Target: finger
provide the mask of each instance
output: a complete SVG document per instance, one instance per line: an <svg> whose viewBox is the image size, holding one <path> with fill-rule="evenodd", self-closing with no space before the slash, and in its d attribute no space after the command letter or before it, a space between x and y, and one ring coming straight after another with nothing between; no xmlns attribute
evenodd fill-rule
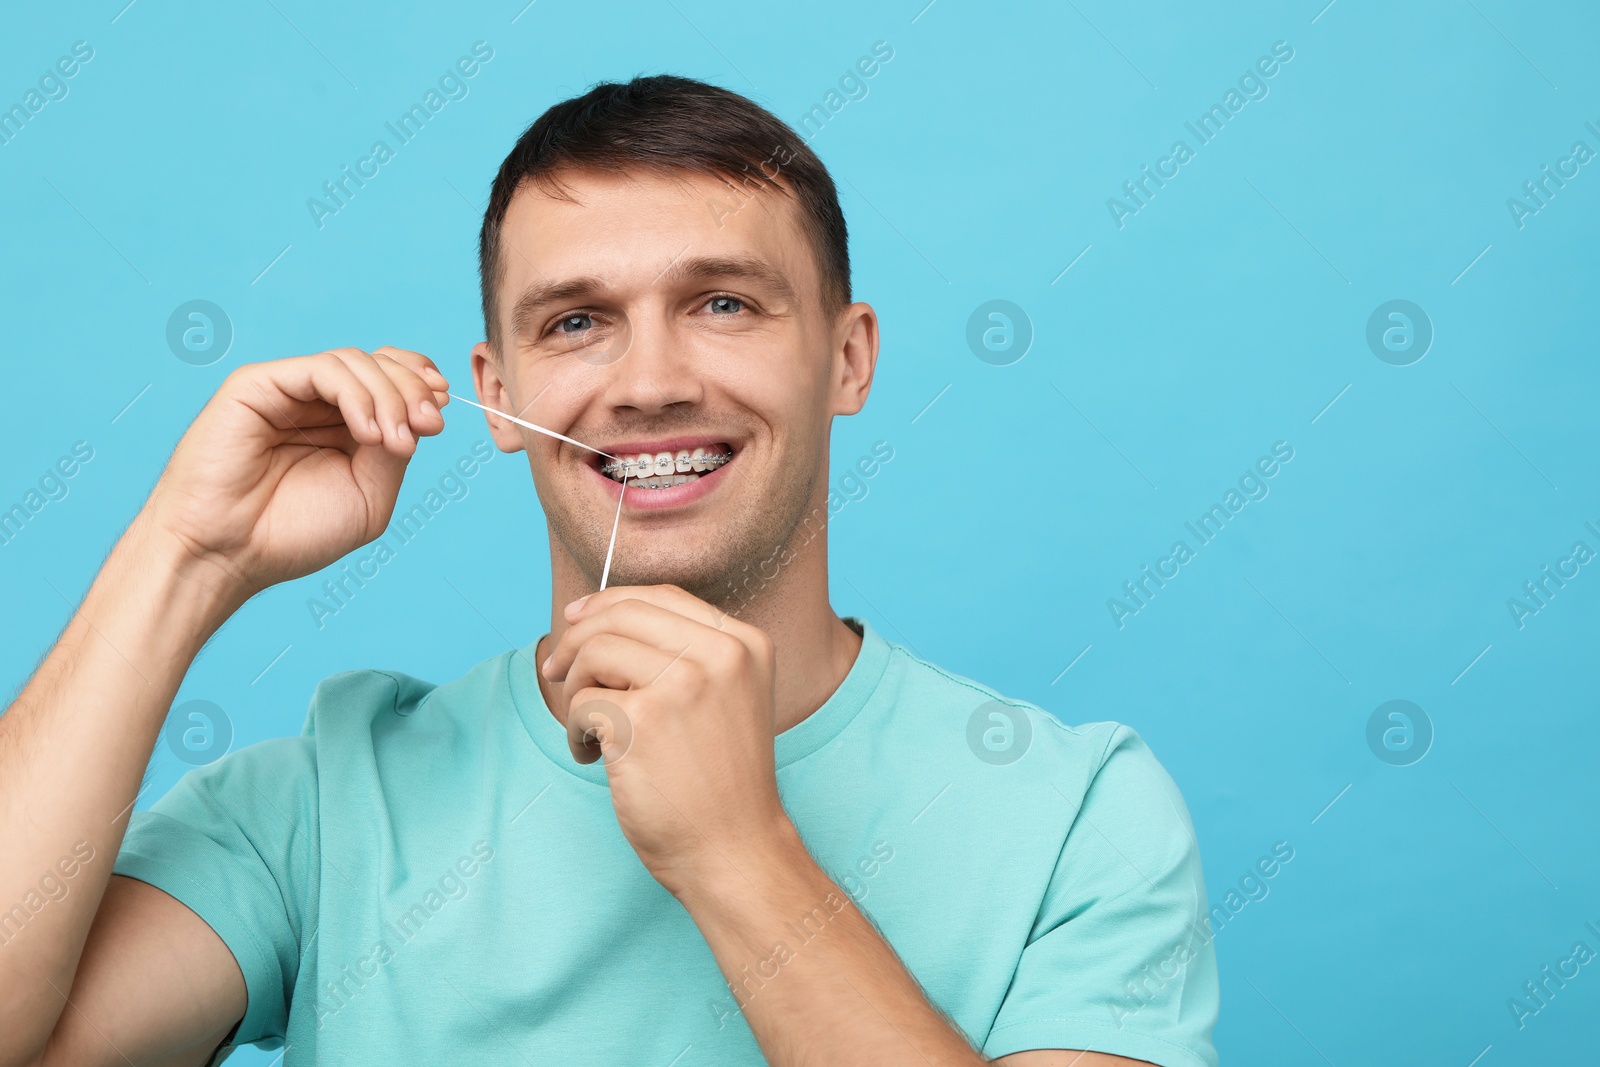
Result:
<svg viewBox="0 0 1600 1067"><path fill-rule="evenodd" d="M563 692L570 702L572 695L586 688L599 688L621 692L645 688L673 662L672 655L628 637L604 632L584 643L564 677Z"/></svg>
<svg viewBox="0 0 1600 1067"><path fill-rule="evenodd" d="M378 420L383 427L385 448L398 455L406 456L413 453L417 438L410 425L410 414L406 398L396 383L379 365L373 357L358 349L341 348L329 351L323 356L340 361L349 368L368 389L373 398Z"/></svg>
<svg viewBox="0 0 1600 1067"><path fill-rule="evenodd" d="M760 660L768 660L772 651L770 637L765 631L742 621L672 584L644 587L613 587L588 596L568 605L565 611L566 619L575 623L623 599L636 598L679 614L693 622L719 632L705 635L706 639L698 642L696 655L709 665L727 657L716 653L724 647L721 635L733 638L742 648Z"/></svg>
<svg viewBox="0 0 1600 1067"><path fill-rule="evenodd" d="M604 756L609 767L627 753L633 738L633 719L624 703L626 694L600 688L590 688L575 692L567 719L569 750L579 764L589 764Z"/></svg>
<svg viewBox="0 0 1600 1067"><path fill-rule="evenodd" d="M419 374L436 393L446 394L450 383L435 363L423 354L394 346L384 345L373 350L373 355L386 355ZM437 401L441 405L447 402L447 398Z"/></svg>
<svg viewBox="0 0 1600 1067"><path fill-rule="evenodd" d="M348 426L341 422L335 425L312 426L284 431L283 444L300 444L320 448L335 449L354 456L361 443L355 439Z"/></svg>
<svg viewBox="0 0 1600 1067"><path fill-rule="evenodd" d="M357 441L370 445L381 445L383 439L371 393L354 373L340 361L312 356L302 356L243 366L229 376L238 378L233 397L277 430L297 430L305 426L326 426L329 407L336 410Z"/></svg>
<svg viewBox="0 0 1600 1067"><path fill-rule="evenodd" d="M374 363L398 388L406 402L410 428L417 436L438 434L444 427L444 421L436 399L439 394L416 370L383 351L375 351L372 356Z"/></svg>
<svg viewBox="0 0 1600 1067"><path fill-rule="evenodd" d="M748 626L679 587L671 585L650 586L614 586L583 598L566 606L565 617L571 622L603 610L624 599L635 598L656 604L694 621L718 629L728 630L734 626Z"/></svg>
<svg viewBox="0 0 1600 1067"><path fill-rule="evenodd" d="M551 682L564 681L578 652L602 634L614 634L651 647L672 657L682 656L697 640L726 638L677 613L645 600L630 597L590 614L566 630L540 669Z"/></svg>
<svg viewBox="0 0 1600 1067"><path fill-rule="evenodd" d="M585 646L561 690L567 706L562 716L566 726L570 751L580 763L590 763L601 754L602 749L618 745L625 752L632 736L630 691L643 687L647 676L658 676L671 661L654 649L615 635L602 635Z"/></svg>

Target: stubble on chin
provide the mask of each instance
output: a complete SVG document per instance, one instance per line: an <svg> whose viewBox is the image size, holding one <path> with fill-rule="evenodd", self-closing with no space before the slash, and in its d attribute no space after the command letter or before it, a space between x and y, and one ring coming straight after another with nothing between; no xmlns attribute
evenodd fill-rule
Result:
<svg viewBox="0 0 1600 1067"><path fill-rule="evenodd" d="M737 615L752 604L751 594L744 584L765 562L778 558L783 546L790 544L807 513L814 479L783 477L772 493L750 506L723 506L732 515L720 528L693 538L679 530L652 542L648 524L622 517L607 585L675 585L726 613ZM612 530L610 518L583 514L543 492L539 493L552 536L588 578L588 586L597 588ZM574 500L578 494L570 490L564 501ZM768 578L759 583L764 590L771 584ZM819 522L827 522L825 504Z"/></svg>

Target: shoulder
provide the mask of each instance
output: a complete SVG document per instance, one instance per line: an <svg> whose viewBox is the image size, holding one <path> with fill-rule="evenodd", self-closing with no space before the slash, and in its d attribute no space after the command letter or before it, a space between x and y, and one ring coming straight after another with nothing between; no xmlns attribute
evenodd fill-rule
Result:
<svg viewBox="0 0 1600 1067"><path fill-rule="evenodd" d="M482 662L451 683L438 684L395 669L365 668L338 672L321 679L312 691L300 735L269 738L239 749L185 776L192 785L209 792L245 791L270 797L318 791L319 784L349 775L363 765L373 769L402 750L424 750L438 743L441 735L465 735L473 733L472 714L481 719L501 656Z"/></svg>
<svg viewBox="0 0 1600 1067"><path fill-rule="evenodd" d="M1073 723L1031 701L1008 696L993 687L934 664L898 644L890 643L890 666L897 679L897 705L906 710L914 728L948 735L959 732L966 750L980 763L1011 771L1006 780L1035 782L1043 778L1079 807L1090 804L1107 818L1147 820L1153 816L1181 834L1192 833L1188 813L1177 785L1136 728L1121 721L1094 719Z"/></svg>
<svg viewBox="0 0 1600 1067"><path fill-rule="evenodd" d="M504 686L505 662L511 653L505 653L476 664L460 677L440 685L400 670L373 668L348 670L330 675L318 683L310 699L302 735L312 739L318 752L349 744L392 743L470 730L473 712L480 714L493 701L498 686Z"/></svg>
<svg viewBox="0 0 1600 1067"><path fill-rule="evenodd" d="M432 683L400 671L389 669L354 669L336 673L321 680L314 689L302 734L314 737L328 731L342 731L353 727L366 730L389 719L405 719L417 710L437 687Z"/></svg>
<svg viewBox="0 0 1600 1067"><path fill-rule="evenodd" d="M993 687L930 662L900 644L890 642L890 670L897 675L897 703L915 706L919 715L933 715L937 729L948 729L954 724L979 737L991 729L1008 731L1016 746L1027 746L1023 751L995 752L994 763L1018 762L1033 751L1034 744L1042 746L1047 758L1058 766L1063 759L1096 771L1115 751L1149 752L1133 727L1116 721L1094 720L1074 724L1034 702L1007 695ZM995 733L989 740L998 742L1000 735Z"/></svg>

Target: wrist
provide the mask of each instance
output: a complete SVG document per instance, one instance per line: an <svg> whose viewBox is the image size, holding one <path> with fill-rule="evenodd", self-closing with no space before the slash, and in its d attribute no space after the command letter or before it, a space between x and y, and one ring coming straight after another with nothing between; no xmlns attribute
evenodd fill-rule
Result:
<svg viewBox="0 0 1600 1067"><path fill-rule="evenodd" d="M761 902L771 900L774 895L803 886L813 872L821 873L792 822L781 809L771 818L765 831L746 835L736 845L708 848L702 858L688 870L672 892L692 915L703 910L722 909L740 902Z"/></svg>
<svg viewBox="0 0 1600 1067"><path fill-rule="evenodd" d="M99 609L127 607L145 615L162 636L178 643L174 653L191 644L195 653L253 594L238 577L189 550L179 539L142 512L136 516L112 550L88 598L101 601Z"/></svg>

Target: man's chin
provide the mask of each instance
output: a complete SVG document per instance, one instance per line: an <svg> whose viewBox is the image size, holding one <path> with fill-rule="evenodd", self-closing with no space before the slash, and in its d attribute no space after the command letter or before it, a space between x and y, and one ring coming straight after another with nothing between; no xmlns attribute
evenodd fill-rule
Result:
<svg viewBox="0 0 1600 1067"><path fill-rule="evenodd" d="M614 557L607 584L611 587L669 585L677 586L712 605L725 608L722 602L733 596L733 585L720 560L632 561L626 563ZM620 543L616 549L619 557L623 549Z"/></svg>

